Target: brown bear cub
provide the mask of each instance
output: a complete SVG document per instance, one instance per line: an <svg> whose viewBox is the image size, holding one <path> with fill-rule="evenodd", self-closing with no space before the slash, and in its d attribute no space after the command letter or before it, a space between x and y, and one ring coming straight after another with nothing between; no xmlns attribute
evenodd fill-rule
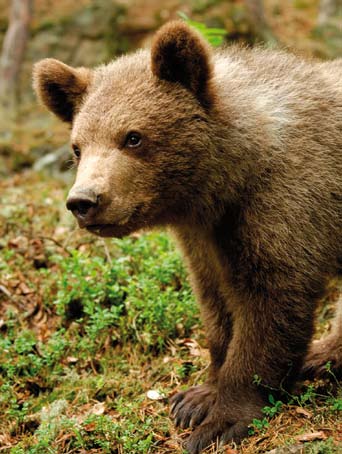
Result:
<svg viewBox="0 0 342 454"><path fill-rule="evenodd" d="M151 51L140 51L95 69L73 68L53 59L42 60L34 68L34 85L40 99L54 113L72 126L71 141L78 167L76 181L68 196L67 207L76 217L81 227L103 237L121 237L141 228L167 225L175 233L187 263L193 288L200 304L211 355L210 375L204 384L174 395L171 404L171 414L178 426L195 428L186 443L190 454L198 453L218 438L222 443L243 438L252 419L260 417L268 393L290 388L301 373L312 374L324 372L328 360L336 374L342 373L342 309L338 310L332 333L326 338L309 346L313 334L315 309L330 280L342 271L342 61L324 63L302 60L285 52L231 48L214 52L196 32L181 22L171 22L162 27L155 36ZM262 381L257 386L255 376Z"/></svg>

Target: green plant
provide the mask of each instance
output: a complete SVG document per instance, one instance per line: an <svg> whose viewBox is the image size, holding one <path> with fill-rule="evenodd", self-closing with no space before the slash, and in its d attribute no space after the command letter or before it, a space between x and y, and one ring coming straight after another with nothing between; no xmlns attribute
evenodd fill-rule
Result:
<svg viewBox="0 0 342 454"><path fill-rule="evenodd" d="M331 411L336 412L342 412L342 397L330 397L327 401L330 406Z"/></svg>
<svg viewBox="0 0 342 454"><path fill-rule="evenodd" d="M305 448L305 454L337 454L341 453L341 445L337 446L334 442L332 438L329 438L326 440L313 443L307 444Z"/></svg>
<svg viewBox="0 0 342 454"><path fill-rule="evenodd" d="M276 401L271 393L268 397L271 406L266 406L261 410L266 417L259 419L253 419L252 423L249 427L249 434L252 435L257 432L263 431L265 429L269 427L269 419L272 418L280 412L282 408L283 404L281 401ZM257 376L255 376L255 380L259 380Z"/></svg>
<svg viewBox="0 0 342 454"><path fill-rule="evenodd" d="M317 392L316 392L314 384L309 384L306 388L301 394L294 396L292 396L290 403L295 403L300 406L303 406L308 404L315 405L317 396Z"/></svg>
<svg viewBox="0 0 342 454"><path fill-rule="evenodd" d="M273 417L281 411L283 404L281 401L275 401L274 397L270 394L268 397L269 401L271 404L271 406L265 406L262 411L267 417L271 418Z"/></svg>
<svg viewBox="0 0 342 454"><path fill-rule="evenodd" d="M249 430L248 431L249 435L253 435L258 432L261 432L269 427L269 423L266 417L262 418L264 419L260 419L254 418L249 426Z"/></svg>
<svg viewBox="0 0 342 454"><path fill-rule="evenodd" d="M183 12L178 12L179 16L188 24L193 27L200 32L209 43L214 47L218 47L223 43L227 33L225 29L218 28L208 27L203 23L192 20Z"/></svg>
<svg viewBox="0 0 342 454"><path fill-rule="evenodd" d="M184 270L179 255L172 250L170 242L164 234L151 234L136 240L128 239L116 241L118 258L112 263L108 263L105 258L97 257L90 258L77 251L72 251L68 258L57 256L52 258L60 270L57 281L57 296L55 302L56 312L61 318L64 326L73 325L74 333L80 337L80 351L95 352L101 349L109 336L113 343L120 342L137 341L145 349L160 350L164 348L169 338L175 338L178 333L178 326L182 325L185 335L197 320L197 309L190 289L186 282Z"/></svg>

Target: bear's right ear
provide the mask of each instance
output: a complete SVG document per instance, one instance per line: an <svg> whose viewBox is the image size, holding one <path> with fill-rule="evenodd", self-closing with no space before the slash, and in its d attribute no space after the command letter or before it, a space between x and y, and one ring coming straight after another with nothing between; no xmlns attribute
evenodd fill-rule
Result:
<svg viewBox="0 0 342 454"><path fill-rule="evenodd" d="M35 64L33 72L33 86L39 98L47 108L60 118L64 122L72 122L74 116L86 92L91 80L91 70L84 68L73 68L57 60L51 58L47 58Z"/></svg>
<svg viewBox="0 0 342 454"><path fill-rule="evenodd" d="M203 105L207 106L210 104L209 82L211 77L212 70L210 61L211 55L209 46L197 31L180 21L173 21L166 24L157 32L153 41L151 52L151 62L153 74L162 80L179 83L192 92Z"/></svg>

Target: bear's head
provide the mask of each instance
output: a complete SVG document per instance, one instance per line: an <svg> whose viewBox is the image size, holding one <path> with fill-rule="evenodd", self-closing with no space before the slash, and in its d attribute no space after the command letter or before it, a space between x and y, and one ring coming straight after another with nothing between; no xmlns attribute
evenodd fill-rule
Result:
<svg viewBox="0 0 342 454"><path fill-rule="evenodd" d="M71 124L71 142L77 165L77 177L68 197L67 206L75 215L81 227L102 236L122 236L144 227L186 222L189 218L198 216L203 223L207 214L204 206L209 204L209 191L214 191L210 175L209 161L215 161L213 140L214 130L211 112L213 101L211 55L209 47L196 31L179 21L166 24L155 36L151 51L139 51L134 54L122 57L111 63L92 70L84 68L73 68L54 59L45 59L36 64L34 70L34 87L41 101L62 120Z"/></svg>

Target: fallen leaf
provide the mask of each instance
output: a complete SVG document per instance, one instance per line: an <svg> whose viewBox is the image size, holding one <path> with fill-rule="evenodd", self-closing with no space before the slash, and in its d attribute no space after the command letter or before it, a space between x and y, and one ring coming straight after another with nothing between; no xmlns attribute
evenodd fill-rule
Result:
<svg viewBox="0 0 342 454"><path fill-rule="evenodd" d="M78 358L77 357L69 356L66 359L67 363L73 364L77 362L78 360Z"/></svg>
<svg viewBox="0 0 342 454"><path fill-rule="evenodd" d="M327 435L323 432L322 431L318 431L316 432L308 433L296 436L295 439L299 441L306 442L308 442L318 440L323 440L327 439Z"/></svg>
<svg viewBox="0 0 342 454"><path fill-rule="evenodd" d="M64 239L66 235L70 233L70 231L67 227L61 226L57 226L54 233L54 236L59 237Z"/></svg>
<svg viewBox="0 0 342 454"><path fill-rule="evenodd" d="M23 295L27 295L33 293L33 290L29 288L26 284L27 283L21 282L18 287L20 291Z"/></svg>
<svg viewBox="0 0 342 454"><path fill-rule="evenodd" d="M1 285L0 286L0 292L4 294L9 298L11 298L11 294L10 292L5 286Z"/></svg>
<svg viewBox="0 0 342 454"><path fill-rule="evenodd" d="M305 409L301 407L297 407L295 411L296 411L296 413L305 417L309 419L312 418L312 413L307 410L305 410Z"/></svg>
<svg viewBox="0 0 342 454"><path fill-rule="evenodd" d="M91 422L91 423L84 425L83 427L85 431L90 432L94 431L96 428L96 424L95 422Z"/></svg>
<svg viewBox="0 0 342 454"><path fill-rule="evenodd" d="M105 411L105 404L103 402L99 402L92 407L90 411L91 413L98 416L103 414Z"/></svg>
<svg viewBox="0 0 342 454"><path fill-rule="evenodd" d="M266 454L304 454L304 444L297 444L295 445L289 446L276 448L266 452Z"/></svg>
<svg viewBox="0 0 342 454"><path fill-rule="evenodd" d="M18 236L18 237L10 239L8 243L9 247L16 248L23 250L27 249L28 244L28 240L26 237L22 236Z"/></svg>
<svg viewBox="0 0 342 454"><path fill-rule="evenodd" d="M189 350L190 355L193 356L197 356L197 357L201 356L201 351L199 345L195 340L191 339L186 339L184 342L184 344Z"/></svg>
<svg viewBox="0 0 342 454"><path fill-rule="evenodd" d="M180 446L179 444L174 441L170 440L168 440L163 444L166 446L171 449L176 450L174 451L179 450Z"/></svg>

